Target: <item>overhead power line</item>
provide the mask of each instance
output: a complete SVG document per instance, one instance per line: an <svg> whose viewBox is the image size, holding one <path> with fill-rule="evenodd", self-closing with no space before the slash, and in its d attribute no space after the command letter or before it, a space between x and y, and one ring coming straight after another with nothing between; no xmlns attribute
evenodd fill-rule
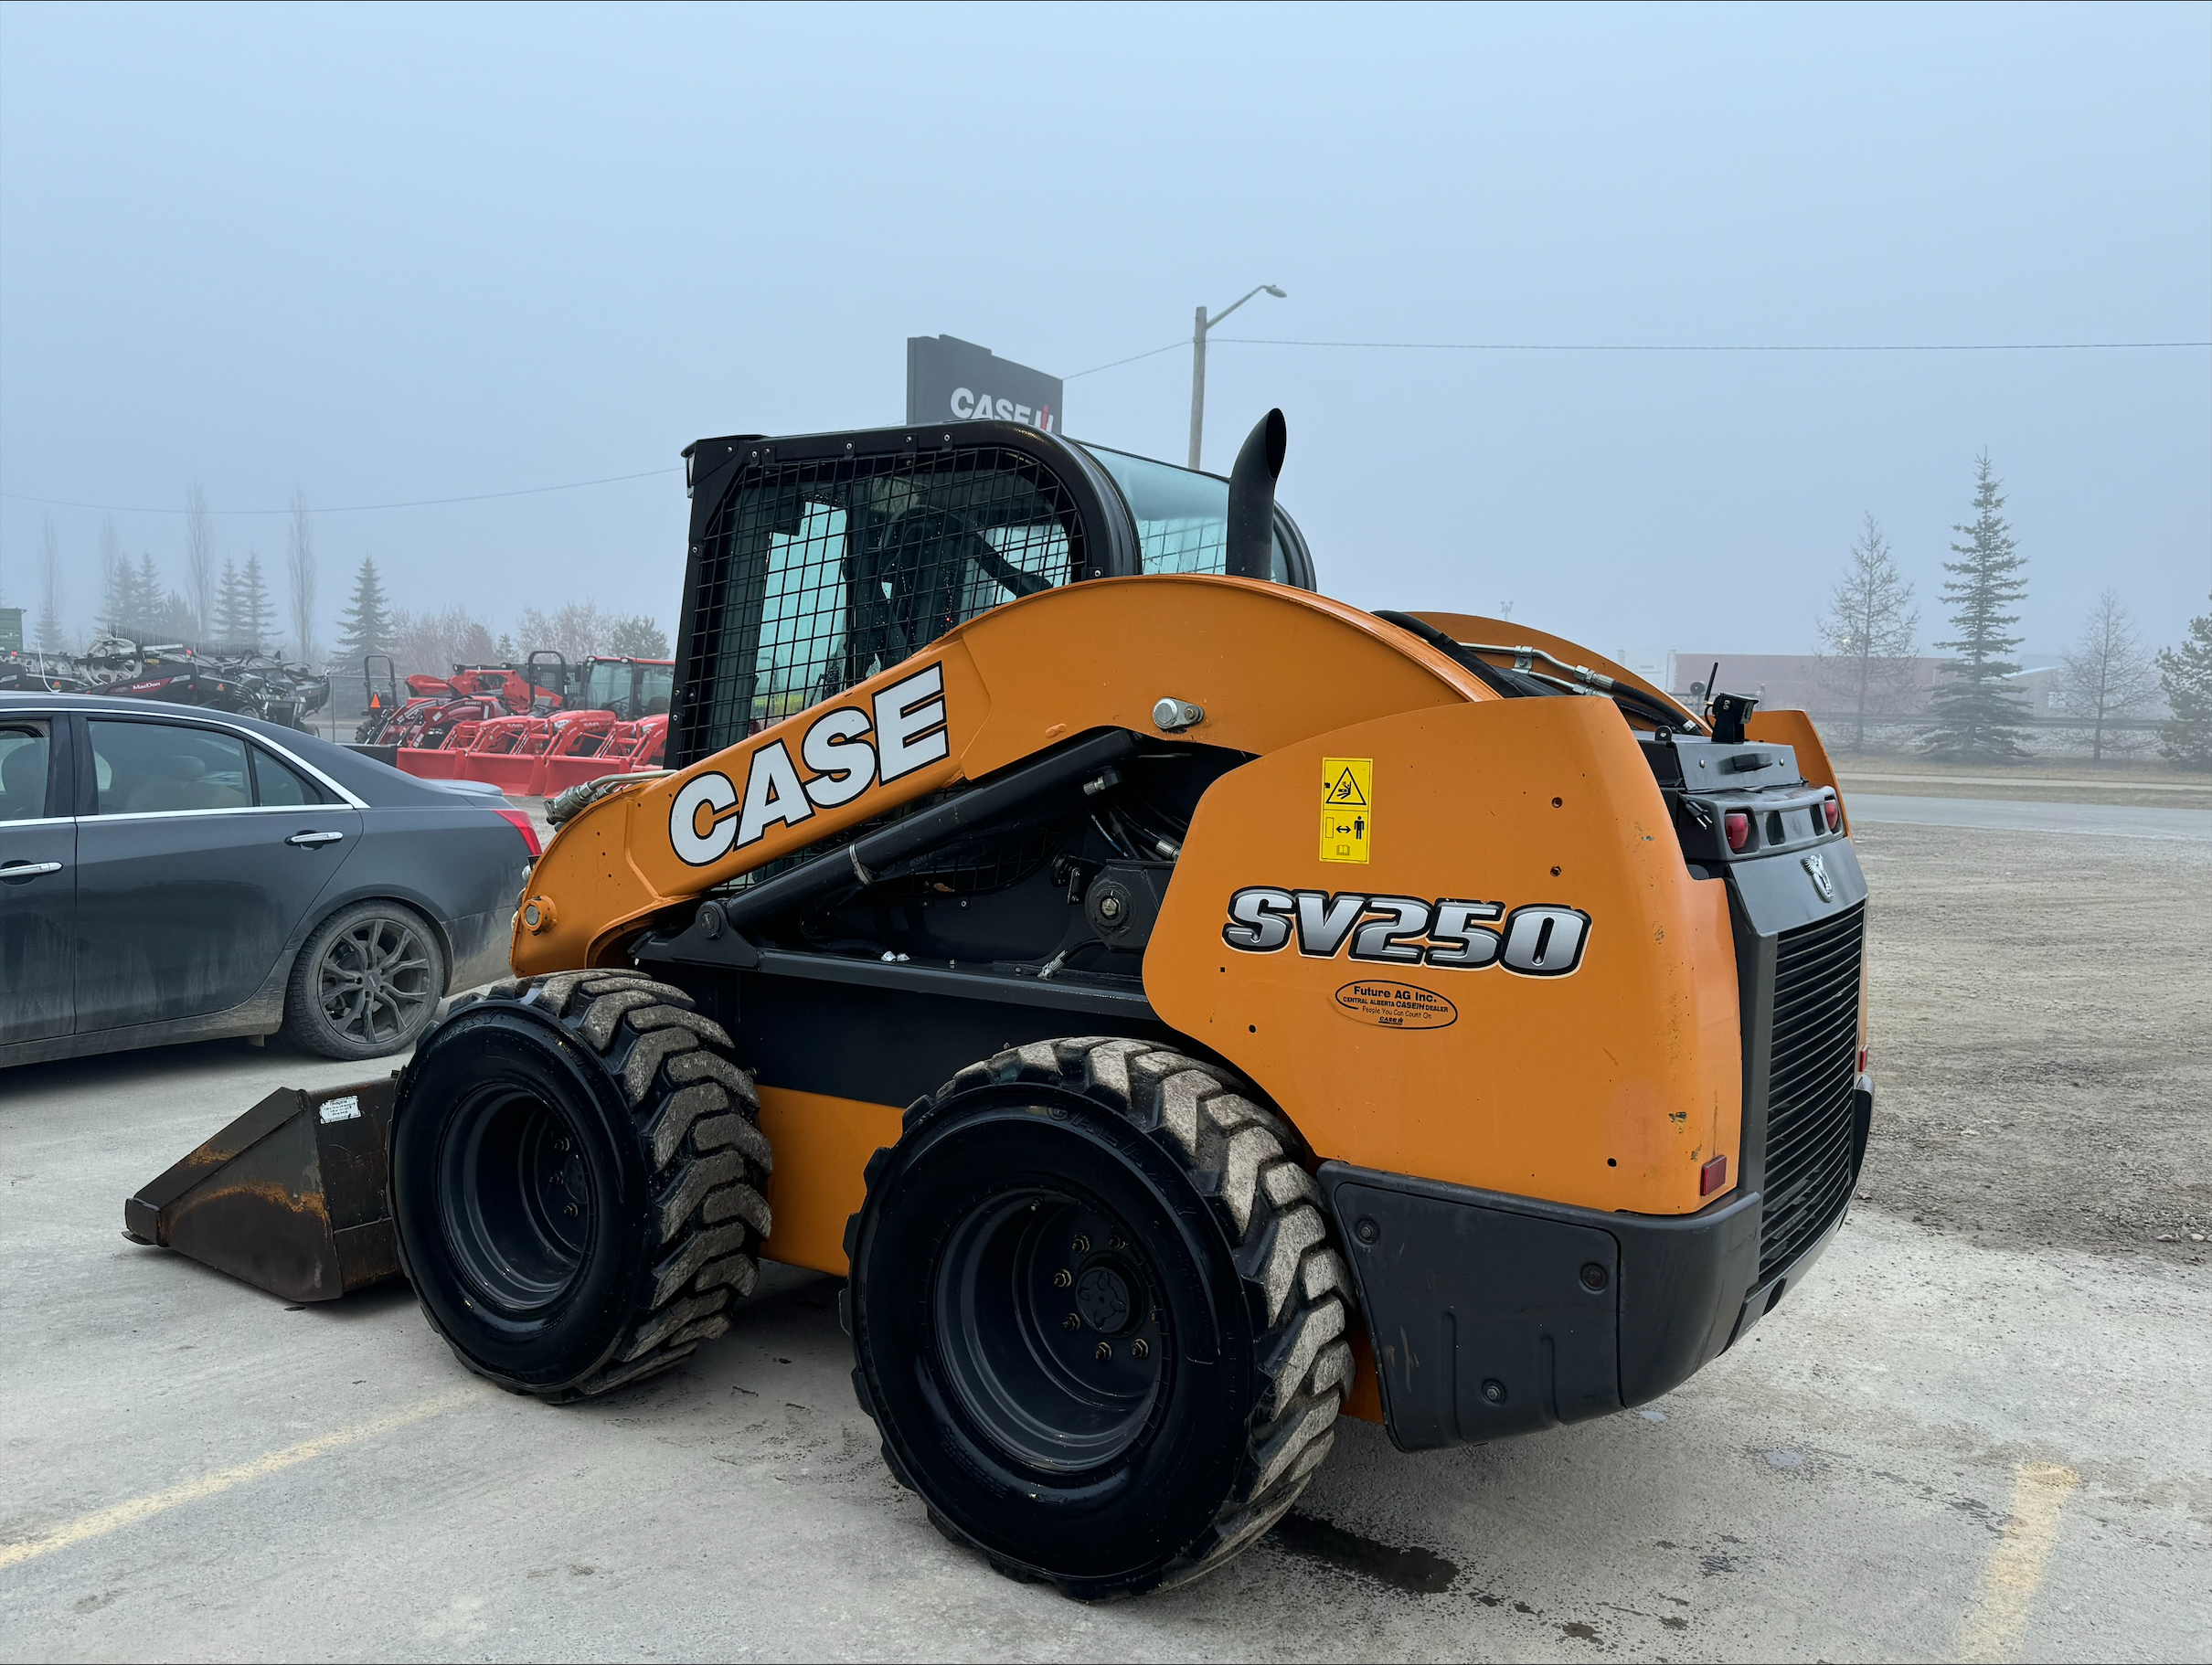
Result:
<svg viewBox="0 0 2212 1665"><path fill-rule="evenodd" d="M1880 354L2204 349L2212 346L2212 341L1920 344L1794 344L1760 345L1555 343L1486 343L1340 341L1277 338L1209 337L1219 345L1252 345L1311 348L1508 353L1747 354ZM1071 374L1062 380L1077 379L1192 345L1185 336L1162 346Z"/></svg>
<svg viewBox="0 0 2212 1665"><path fill-rule="evenodd" d="M2212 341L1861 345L1785 344L1781 345L1701 345L1374 342L1221 337L1224 344L1309 347L1427 350L1482 352L1791 354L2018 352L2212 348Z"/></svg>
<svg viewBox="0 0 2212 1665"><path fill-rule="evenodd" d="M346 505L311 509L314 514L346 514L480 502L567 491L662 476L683 472L680 468L664 468L634 473L543 486L435 499ZM187 509L137 506L51 499L0 491L0 497L39 504L133 514L185 514ZM241 516L290 515L295 512L291 505L280 508L208 509L207 514Z"/></svg>
<svg viewBox="0 0 2212 1665"><path fill-rule="evenodd" d="M1076 379L1183 347L1193 345L1188 337L1184 337L1164 345L1080 371L1061 378L1063 381Z"/></svg>

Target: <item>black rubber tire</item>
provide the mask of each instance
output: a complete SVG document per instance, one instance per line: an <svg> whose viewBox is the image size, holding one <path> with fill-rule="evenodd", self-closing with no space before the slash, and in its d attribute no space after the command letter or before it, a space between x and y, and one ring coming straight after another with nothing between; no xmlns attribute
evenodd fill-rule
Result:
<svg viewBox="0 0 2212 1665"><path fill-rule="evenodd" d="M1227 1071L1145 1041L1090 1038L1029 1044L970 1067L908 1112L899 1143L870 1161L864 1207L847 1224L849 1278L840 1310L856 1348L856 1394L877 1424L892 1474L921 1495L941 1532L981 1552L999 1572L1088 1600L1134 1595L1202 1576L1255 1541L1290 1508L1328 1451L1351 1377L1352 1287L1295 1131ZM1149 1383L1130 1354L1153 1337ZM1092 1290L1099 1266L1114 1277Z"/></svg>
<svg viewBox="0 0 2212 1665"><path fill-rule="evenodd" d="M412 908L397 902L367 901L343 907L317 926L300 949L288 981L283 1032L300 1046L325 1056L352 1061L388 1055L414 1045L433 1021L446 989L447 969L443 948L430 923ZM378 980L379 988L349 1020L329 1010L332 998L343 999L329 985L333 978L359 974L365 969ZM372 957L387 946L397 951L404 970L346 964L367 950ZM388 1027L378 1015L388 1009Z"/></svg>
<svg viewBox="0 0 2212 1665"><path fill-rule="evenodd" d="M401 1260L427 1318L469 1369L515 1392L561 1401L596 1395L667 1368L728 1328L728 1300L751 1293L771 1221L764 1195L771 1160L751 1079L732 1060L728 1034L677 989L627 971L565 972L463 998L419 1047L401 1081L390 1134L392 1209Z"/></svg>

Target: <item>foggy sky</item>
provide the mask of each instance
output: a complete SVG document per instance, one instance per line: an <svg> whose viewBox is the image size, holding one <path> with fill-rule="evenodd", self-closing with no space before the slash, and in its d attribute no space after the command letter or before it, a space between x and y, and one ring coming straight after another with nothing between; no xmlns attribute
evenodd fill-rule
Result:
<svg viewBox="0 0 2212 1665"><path fill-rule="evenodd" d="M1188 336L1192 310L1274 282L1222 334L1339 341L1738 345L2212 341L2212 8L1413 10L69 8L0 8L0 595L34 610L42 518L61 538L70 622L90 621L101 515L20 496L175 510L196 481L218 510L370 504L516 490L665 468L697 437L891 424L903 417L904 338L943 331L1062 376ZM1292 438L1280 495L1309 535L1325 590L1362 605L1513 612L1602 650L1809 651L1826 589L1866 512L1878 515L1922 597L1922 642L1938 638L1937 570L1986 446L2028 567L2030 647L2063 647L2109 583L2154 642L2175 640L2212 586L2212 352L1497 355L1217 343L1210 354L1207 465L1225 470L1245 429L1280 403ZM356 562L373 551L400 606L469 605L503 629L523 607L580 599L675 623L687 504L676 472L616 485L434 508L318 516L323 616L334 621ZM1069 382L1064 417L1074 435L1180 461L1188 418L1186 348ZM283 519L221 515L218 552L282 567ZM181 519L131 512L117 525L182 586Z"/></svg>

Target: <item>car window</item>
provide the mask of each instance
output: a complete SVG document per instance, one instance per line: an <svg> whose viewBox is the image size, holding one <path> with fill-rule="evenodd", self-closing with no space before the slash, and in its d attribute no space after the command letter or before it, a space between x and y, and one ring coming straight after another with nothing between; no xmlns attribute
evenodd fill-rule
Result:
<svg viewBox="0 0 2212 1665"><path fill-rule="evenodd" d="M255 747L251 751L256 802L263 806L290 806L317 804L323 801L323 795L299 773L261 748Z"/></svg>
<svg viewBox="0 0 2212 1665"><path fill-rule="evenodd" d="M45 814L48 763L48 737L45 724L13 722L0 727L0 822L38 819Z"/></svg>
<svg viewBox="0 0 2212 1665"><path fill-rule="evenodd" d="M252 802L246 744L237 737L213 730L154 722L91 720L89 724L95 762L99 811L102 814L188 811L245 808Z"/></svg>

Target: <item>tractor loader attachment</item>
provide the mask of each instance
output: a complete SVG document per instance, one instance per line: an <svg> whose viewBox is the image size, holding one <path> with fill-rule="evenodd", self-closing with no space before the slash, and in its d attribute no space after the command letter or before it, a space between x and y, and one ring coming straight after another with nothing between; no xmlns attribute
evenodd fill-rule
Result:
<svg viewBox="0 0 2212 1665"><path fill-rule="evenodd" d="M386 1138L395 1095L395 1081L386 1078L314 1093L287 1087L271 1093L125 1202L125 1235L136 1242L172 1249L292 1301L329 1300L400 1273L387 1197Z"/></svg>
<svg viewBox="0 0 2212 1665"><path fill-rule="evenodd" d="M1133 1594L1203 1575L1281 1520L1329 1451L1341 1415L1378 1422L1407 1452L1533 1432L1641 1405L1681 1384L1774 1310L1834 1240L1854 1191L1873 1111L1864 1034L1866 887L1828 758L1809 719L1725 697L1703 714L1573 642L1503 620L1436 611L1370 612L1315 594L1304 543L1273 497L1285 431L1271 412L1224 481L1004 424L699 442L666 772L594 783L533 866L512 927L512 981L456 1001L393 1085L272 1096L129 1204L131 1232L299 1299L324 1299L397 1267L465 1366L515 1392L561 1401L666 1370L726 1329L766 1259L836 1277L856 1393L894 1475L995 1567L1085 1598Z"/></svg>

